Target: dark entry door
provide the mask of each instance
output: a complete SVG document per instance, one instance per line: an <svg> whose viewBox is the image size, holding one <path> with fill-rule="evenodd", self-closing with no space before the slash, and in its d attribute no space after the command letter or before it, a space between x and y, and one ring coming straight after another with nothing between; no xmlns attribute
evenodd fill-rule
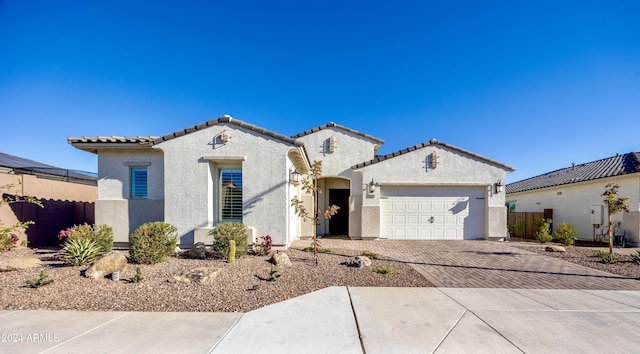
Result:
<svg viewBox="0 0 640 354"><path fill-rule="evenodd" d="M332 235L348 235L349 223L349 199L350 189L329 189L329 204L338 206L340 208L336 214L329 221L329 233Z"/></svg>

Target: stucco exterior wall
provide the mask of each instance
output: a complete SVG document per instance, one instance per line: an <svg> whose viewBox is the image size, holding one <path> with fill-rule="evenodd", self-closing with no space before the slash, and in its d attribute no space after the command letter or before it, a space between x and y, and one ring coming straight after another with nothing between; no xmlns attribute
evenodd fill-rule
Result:
<svg viewBox="0 0 640 354"><path fill-rule="evenodd" d="M506 198L506 202L515 202L517 212L541 212L545 209L553 209L553 229L557 227L558 223L565 222L572 224L579 235L578 238L584 240L592 240L594 232L591 210L594 205L604 205L602 195L608 183L617 182L620 186L618 195L622 197L630 196L630 213L613 214L613 222L621 222L623 227L626 231L627 240L635 244L640 243L639 235L640 227L638 220L638 215L640 211L640 176L634 175L620 176L536 190L510 194ZM604 209L602 227L606 227L606 206Z"/></svg>
<svg viewBox="0 0 640 354"><path fill-rule="evenodd" d="M504 182L507 171L503 168L491 164L466 154L438 145L431 145L424 148L416 150L358 169L360 176L359 180L354 180L353 184L360 192L363 208L361 223L362 236L366 238L379 237L379 221L377 228L377 234L372 234L375 230L374 221L376 212L379 219L380 192L375 193L372 197L366 196L366 184L372 180L380 186L399 186L403 185L456 187L463 186L477 186L485 189L485 229L483 233L486 238L500 238L505 236L506 230L506 209L504 205L505 197L504 191L496 194L494 184L499 181ZM438 163L436 169L428 166L429 157L434 151L438 157Z"/></svg>
<svg viewBox="0 0 640 354"><path fill-rule="evenodd" d="M373 159L375 155L375 148L377 144L369 140L359 136L334 127L329 127L301 137L297 139L303 142L310 162L318 160L323 162L323 176L341 176L349 178L351 173L350 167L359 163ZM336 143L336 147L333 153L329 153L325 147L327 140L334 136Z"/></svg>
<svg viewBox="0 0 640 354"><path fill-rule="evenodd" d="M243 222L248 228L252 228L255 236L271 235L274 246L288 245L288 240L295 236L290 234L291 228L286 227L291 213L290 201L292 197L288 181L289 160L287 156L288 151L296 147L279 140L267 137L231 124L223 123L157 144L153 147L163 151L165 162L165 220L173 224L178 228L180 244L191 244L194 240L194 229L211 228L219 222L218 201L218 175L220 167L242 168L243 188ZM232 136L226 144L222 144L218 136L225 130Z"/></svg>
<svg viewBox="0 0 640 354"><path fill-rule="evenodd" d="M121 149L101 149L98 154L98 198L96 202L96 224L106 224L112 227L114 231L114 243L127 243L132 232L141 225L147 222L160 221L164 220L164 162L162 152L148 148L127 150ZM130 199L130 167L147 167L147 199Z"/></svg>

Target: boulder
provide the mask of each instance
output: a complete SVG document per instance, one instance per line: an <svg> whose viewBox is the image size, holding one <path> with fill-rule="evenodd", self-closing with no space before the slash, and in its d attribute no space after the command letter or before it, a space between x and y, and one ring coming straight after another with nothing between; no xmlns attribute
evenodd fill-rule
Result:
<svg viewBox="0 0 640 354"><path fill-rule="evenodd" d="M358 268L368 267L371 266L372 262L368 257L364 256L358 256L354 258Z"/></svg>
<svg viewBox="0 0 640 354"><path fill-rule="evenodd" d="M277 266L285 266L289 267L293 265L290 259L286 253L273 253L269 261L273 264Z"/></svg>
<svg viewBox="0 0 640 354"><path fill-rule="evenodd" d="M169 279L169 283L184 283L182 284L198 283L206 285L209 284L215 280L220 272L221 272L222 268L212 268L202 267L179 273L181 274L175 275Z"/></svg>
<svg viewBox="0 0 640 354"><path fill-rule="evenodd" d="M545 247L545 251L550 252L566 252L566 248L564 246L554 245L550 245L552 246L547 246Z"/></svg>
<svg viewBox="0 0 640 354"><path fill-rule="evenodd" d="M195 258L204 259L206 255L206 248L204 243L202 242L197 242L190 247L190 249L187 254L190 258Z"/></svg>
<svg viewBox="0 0 640 354"><path fill-rule="evenodd" d="M106 254L100 258L95 261L85 272L85 276L94 279L98 279L103 278L108 275L111 275L115 271L119 271L121 275L126 268L127 264L127 259L123 253L115 251L113 251Z"/></svg>
<svg viewBox="0 0 640 354"><path fill-rule="evenodd" d="M8 259L0 262L0 272L5 272L26 269L38 267L42 265L42 261L40 259L32 257L25 257L21 258Z"/></svg>

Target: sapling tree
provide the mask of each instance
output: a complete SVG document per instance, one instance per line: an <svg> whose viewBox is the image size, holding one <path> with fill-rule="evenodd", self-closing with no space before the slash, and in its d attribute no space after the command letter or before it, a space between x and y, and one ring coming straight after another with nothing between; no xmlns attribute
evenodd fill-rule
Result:
<svg viewBox="0 0 640 354"><path fill-rule="evenodd" d="M321 211L318 205L318 195L322 192L318 186L318 180L322 175L322 161L314 161L308 174L301 179L302 186L302 190L311 196L311 204L313 209L310 211L306 208L302 200L296 196L291 201L291 206L293 206L296 214L305 222L310 221L313 223L312 232L312 245L316 265L318 265L318 253L321 245L317 237L317 226L322 219L328 220L338 212L339 207L335 205L331 205Z"/></svg>
<svg viewBox="0 0 640 354"><path fill-rule="evenodd" d="M19 221L13 225L5 226L0 220L0 252L14 249L17 242L18 238L14 233L20 229L25 230L35 222L27 219L27 221ZM0 186L0 207L16 203L24 202L36 205L42 208L45 206L36 198L30 195L20 196L13 195L14 183Z"/></svg>
<svg viewBox="0 0 640 354"><path fill-rule="evenodd" d="M600 196L604 196L604 202L607 207L608 224L607 225L607 232L609 244L609 253L613 255L613 244L612 215L622 212L629 212L629 197L619 197L618 194L619 185L616 183L610 183L605 186L605 192Z"/></svg>

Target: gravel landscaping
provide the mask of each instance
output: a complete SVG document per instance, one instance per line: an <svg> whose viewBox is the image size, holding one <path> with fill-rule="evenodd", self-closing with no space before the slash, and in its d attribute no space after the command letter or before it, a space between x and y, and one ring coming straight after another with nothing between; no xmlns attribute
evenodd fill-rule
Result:
<svg viewBox="0 0 640 354"><path fill-rule="evenodd" d="M566 252L548 252L544 250L547 244L543 244L528 242L511 242L510 246L526 250L547 256L561 259L565 261L623 276L635 279L640 279L640 265L632 261L632 255L637 249L621 248L614 248L613 252L619 259L618 264L611 264L603 263L600 257L596 256L596 249L607 253L609 249L605 247L583 246L565 246Z"/></svg>
<svg viewBox="0 0 640 354"><path fill-rule="evenodd" d="M120 277L120 281L113 281L108 278L93 280L82 276L88 266L68 266L63 263L56 250L38 250L20 248L15 251L0 253L0 263L13 258L37 257L43 261L43 267L0 273L0 310L25 309L122 311L238 312L245 312L331 286L398 287L433 287L428 281L407 264L384 257L374 260L371 267L359 269L348 265L360 251L341 249L319 255L319 266L315 265L313 254L292 248L286 252L293 263L292 267L277 267L281 275L276 281L267 281L272 267L266 256L246 256L229 265L225 260L171 257L165 262L154 265L140 265L144 280L138 283L128 281L135 275L136 264L128 264L127 269ZM596 249L607 249L581 246L566 247L566 252L546 252L544 244L525 242L510 242L510 246L630 278L640 279L640 265L633 262L631 255L635 253L635 249L614 249L614 253L620 258L618 264L605 264L595 253ZM167 281L174 275L198 267L213 267L224 268L217 279L211 285L191 284L172 284ZM55 282L37 289L28 287L24 281L37 278L41 270ZM396 268L400 272L392 276L385 276L371 271L378 266Z"/></svg>
<svg viewBox="0 0 640 354"><path fill-rule="evenodd" d="M360 269L347 265L360 253L356 251L339 249L332 254L319 254L319 266L315 265L313 254L292 248L286 252L293 263L293 267L277 267L282 276L275 281L268 281L271 266L266 256L246 256L237 260L235 264L229 264L222 260L208 259L204 260L172 257L165 262L153 265L140 265L144 281L133 283L127 281L135 275L136 264L128 264L127 269L120 277L120 281L114 281L108 278L93 280L81 275L88 266L67 266L60 260L56 251L21 248L0 254L0 262L9 258L36 257L43 260L43 267L0 273L0 310L25 309L121 311L170 311L193 312L245 312L331 286L396 287L430 287L434 286L407 264L383 257L373 261L372 266ZM211 285L191 284L172 284L167 281L174 275L198 267L218 267L224 269ZM24 281L37 278L42 269L55 282L39 288L29 288ZM392 276L385 276L372 271L377 265L396 268L400 272Z"/></svg>

